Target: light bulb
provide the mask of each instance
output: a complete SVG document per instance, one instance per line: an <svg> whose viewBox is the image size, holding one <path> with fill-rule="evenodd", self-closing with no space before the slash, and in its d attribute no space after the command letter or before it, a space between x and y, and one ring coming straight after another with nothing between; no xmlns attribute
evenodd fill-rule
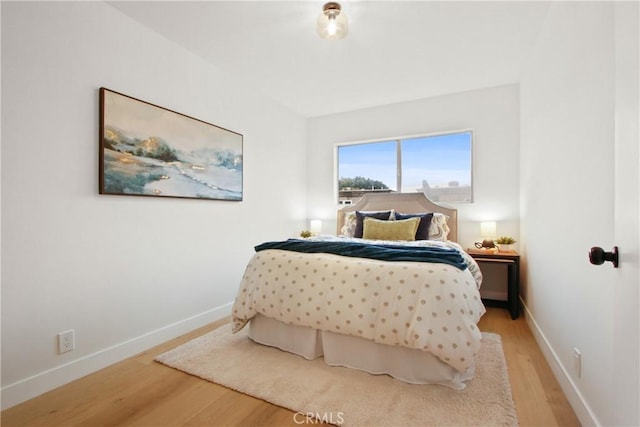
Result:
<svg viewBox="0 0 640 427"><path fill-rule="evenodd" d="M337 27L335 19L335 17L329 17L328 23L327 26L327 32L330 36L334 36L335 35L337 31Z"/></svg>

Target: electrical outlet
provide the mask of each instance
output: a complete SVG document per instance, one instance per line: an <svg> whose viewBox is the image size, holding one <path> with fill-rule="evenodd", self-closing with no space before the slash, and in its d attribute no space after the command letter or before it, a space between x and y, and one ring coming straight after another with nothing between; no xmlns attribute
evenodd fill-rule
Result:
<svg viewBox="0 0 640 427"><path fill-rule="evenodd" d="M62 332L58 334L58 350L59 354L65 353L74 350L75 346L74 330L70 330L68 331Z"/></svg>
<svg viewBox="0 0 640 427"><path fill-rule="evenodd" d="M581 378L581 355L580 351L576 348L574 348L574 371L578 378Z"/></svg>

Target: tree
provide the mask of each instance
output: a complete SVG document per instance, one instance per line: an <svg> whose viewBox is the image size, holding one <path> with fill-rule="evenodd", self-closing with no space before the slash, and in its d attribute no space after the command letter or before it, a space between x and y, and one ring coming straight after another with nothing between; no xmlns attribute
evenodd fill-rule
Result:
<svg viewBox="0 0 640 427"><path fill-rule="evenodd" d="M388 189L388 186L382 182L377 180L373 180L369 178L365 178L360 176L356 176L355 178L339 178L339 190L358 189L364 190L379 189Z"/></svg>

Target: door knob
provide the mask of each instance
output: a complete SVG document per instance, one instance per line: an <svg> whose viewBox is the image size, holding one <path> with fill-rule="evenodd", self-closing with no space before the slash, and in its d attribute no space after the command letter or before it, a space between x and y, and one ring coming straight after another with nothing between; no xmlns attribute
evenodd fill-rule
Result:
<svg viewBox="0 0 640 427"><path fill-rule="evenodd" d="M606 252L600 247L591 247L589 254L589 259L592 264L596 265L600 265L607 261L612 262L615 268L618 268L618 247L615 245L612 252Z"/></svg>

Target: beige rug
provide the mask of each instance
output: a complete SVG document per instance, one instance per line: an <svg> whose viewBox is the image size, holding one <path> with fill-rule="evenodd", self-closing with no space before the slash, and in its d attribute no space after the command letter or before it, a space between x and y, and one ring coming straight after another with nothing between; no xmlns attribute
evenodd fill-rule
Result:
<svg viewBox="0 0 640 427"><path fill-rule="evenodd" d="M306 424L304 414L314 414L323 421L346 426L509 426L518 424L499 335L483 332L483 344L478 356L476 375L464 390L458 391L435 385L411 385L384 375L373 375L346 368L327 366L321 358L310 361L283 351L254 343L246 335L247 328L235 335L231 334L230 325L226 325L157 357L156 361L196 376L289 409L297 413L295 423Z"/></svg>

